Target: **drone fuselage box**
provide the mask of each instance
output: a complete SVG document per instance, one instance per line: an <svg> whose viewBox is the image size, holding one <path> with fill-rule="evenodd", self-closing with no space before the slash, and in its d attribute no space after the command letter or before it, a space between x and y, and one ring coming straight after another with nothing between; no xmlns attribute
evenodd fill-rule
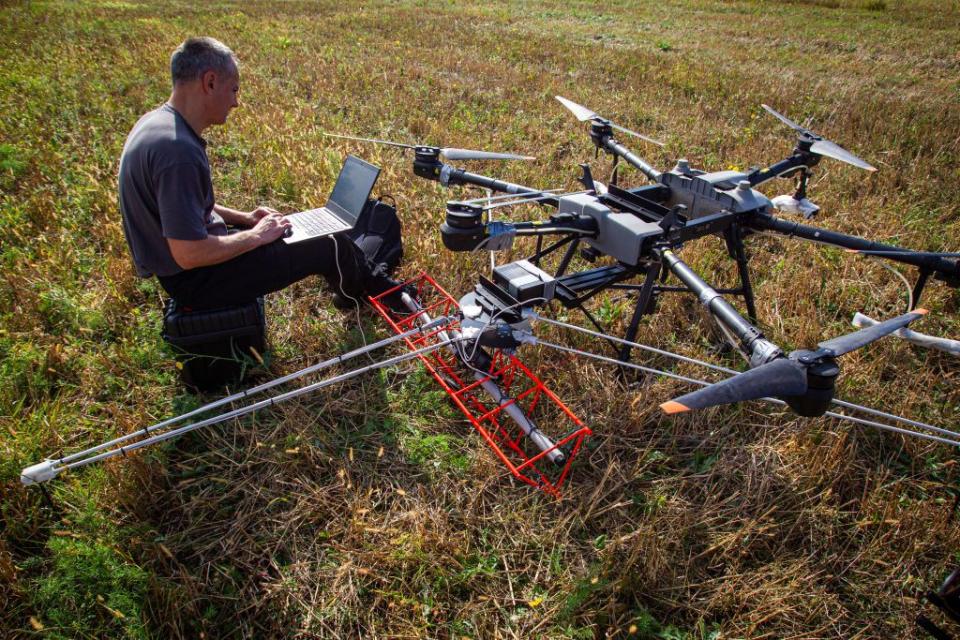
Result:
<svg viewBox="0 0 960 640"><path fill-rule="evenodd" d="M628 265L636 265L640 262L641 256L648 255L652 243L663 236L663 229L656 223L644 221L632 213L614 212L594 196L585 193L560 197L558 212L592 217L598 227L595 237L585 237L584 241L598 251Z"/></svg>

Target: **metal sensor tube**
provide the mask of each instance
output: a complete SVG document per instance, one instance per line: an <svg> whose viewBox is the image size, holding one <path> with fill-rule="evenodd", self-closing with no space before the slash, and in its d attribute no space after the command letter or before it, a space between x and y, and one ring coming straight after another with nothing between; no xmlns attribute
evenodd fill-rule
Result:
<svg viewBox="0 0 960 640"><path fill-rule="evenodd" d="M474 378L481 383L482 387L498 405L504 405L502 409L521 429L524 433L541 451L546 452L546 456L553 464L562 465L566 460L566 455L553 442L549 437L542 433L534 422L523 412L522 408L508 398L496 382L483 372L474 370ZM404 292L401 297L402 302L414 313L420 312L419 306L415 300ZM443 339L448 341L448 345L455 341L463 340L458 331L451 330L452 337L448 339L446 331L437 332ZM422 311L420 317L427 323L431 322L429 315Z"/></svg>

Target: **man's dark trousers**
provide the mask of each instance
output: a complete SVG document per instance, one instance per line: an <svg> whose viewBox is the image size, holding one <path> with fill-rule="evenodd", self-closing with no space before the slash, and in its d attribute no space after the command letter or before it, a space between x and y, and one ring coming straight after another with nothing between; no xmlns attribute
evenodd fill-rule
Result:
<svg viewBox="0 0 960 640"><path fill-rule="evenodd" d="M337 234L289 244L280 239L247 252L223 263L186 270L171 276L157 277L165 290L181 305L197 309L225 307L249 302L264 294L280 290L310 275L319 275L324 277L334 292L341 292L358 300L370 289L376 289L370 266L364 256L349 238ZM334 259L335 255L339 258L339 271Z"/></svg>

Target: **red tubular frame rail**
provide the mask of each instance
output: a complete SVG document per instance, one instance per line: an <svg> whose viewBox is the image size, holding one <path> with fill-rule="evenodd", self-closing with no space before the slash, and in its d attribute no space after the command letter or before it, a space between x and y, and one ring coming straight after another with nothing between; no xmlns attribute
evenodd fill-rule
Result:
<svg viewBox="0 0 960 640"><path fill-rule="evenodd" d="M515 478L556 498L561 498L560 488L568 476L573 461L581 449L585 437L592 435L592 431L514 355L494 350L489 370L478 373L463 363L451 349L440 349L418 357L427 369ZM399 286L370 299L374 307L397 333L405 332L429 318L456 315L459 311L458 302L424 272L403 284L415 287L422 308L419 312L398 316L382 303L383 298L396 291ZM540 451L526 436L524 432L503 410L511 404L517 404L538 428L547 425L561 436L548 451ZM459 331L459 322L453 322L405 341L409 349L413 350L436 344L451 333ZM499 385L504 399L497 405L482 387L485 381L492 381ZM565 461L558 465L548 459L548 453L561 448L564 453ZM465 341L463 348L472 350L473 344Z"/></svg>

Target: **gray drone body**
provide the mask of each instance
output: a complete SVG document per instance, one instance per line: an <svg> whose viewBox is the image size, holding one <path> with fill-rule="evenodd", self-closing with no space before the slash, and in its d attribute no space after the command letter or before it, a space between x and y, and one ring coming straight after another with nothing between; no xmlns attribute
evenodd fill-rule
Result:
<svg viewBox="0 0 960 640"><path fill-rule="evenodd" d="M766 213L772 209L772 203L765 195L751 187L745 172L723 171L711 173L690 169L685 160L681 160L672 171L660 174L658 181L671 191L664 205L672 208L681 205L685 207L684 214L688 221L723 212L740 213L750 211ZM648 256L651 243L663 236L663 228L657 223L645 221L632 214L613 211L596 196L587 194L575 194L559 198L559 213L590 216L596 222L597 230L596 236L582 239L592 248L625 264L633 266L639 264L644 256Z"/></svg>
<svg viewBox="0 0 960 640"><path fill-rule="evenodd" d="M671 171L662 173L659 178L660 183L670 188L670 196L664 204L670 207L681 205L686 207L686 215L688 219L695 219L724 211L739 213L750 211L769 212L772 206L771 201L762 193L752 188L746 173L735 171L721 171L708 173L690 168L686 160L681 159Z"/></svg>
<svg viewBox="0 0 960 640"><path fill-rule="evenodd" d="M597 232L594 237L586 237L582 240L593 248L625 264L633 266L639 264L641 256L648 255L648 245L663 234L663 230L658 224L644 221L631 213L614 212L593 195L585 194L575 194L559 198L559 214L569 213L576 215L590 216L596 222Z"/></svg>

